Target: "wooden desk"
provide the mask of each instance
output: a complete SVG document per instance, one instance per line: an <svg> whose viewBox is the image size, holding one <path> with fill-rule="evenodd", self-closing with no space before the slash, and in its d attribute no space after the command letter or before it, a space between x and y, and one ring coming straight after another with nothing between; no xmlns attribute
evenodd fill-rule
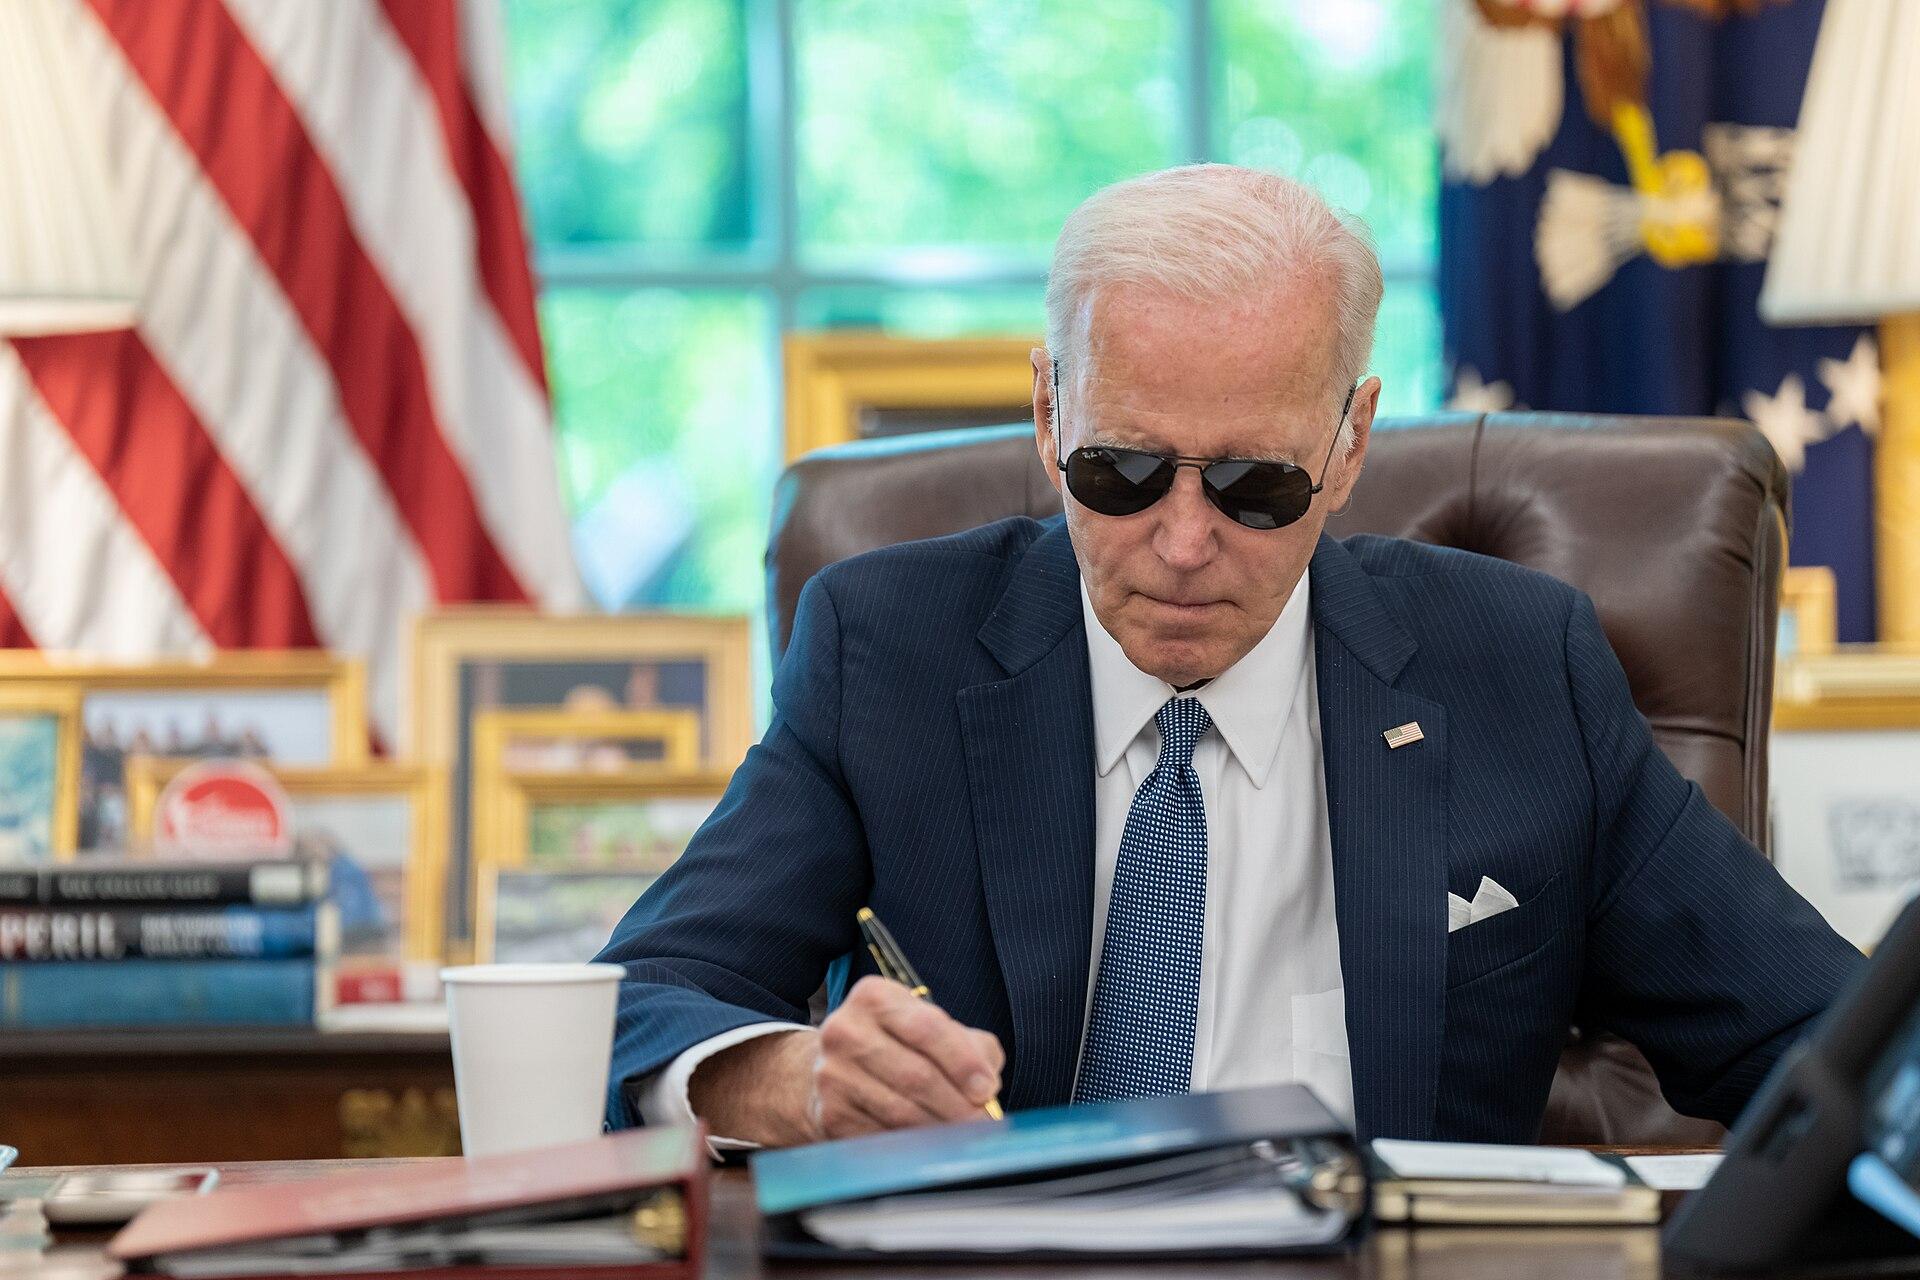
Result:
<svg viewBox="0 0 1920 1280"><path fill-rule="evenodd" d="M457 1154L460 1146L447 1032L323 1032L312 1030L209 1030L9 1032L0 1035L0 1134L33 1164L203 1163Z"/></svg>
<svg viewBox="0 0 1920 1280"><path fill-rule="evenodd" d="M756 1254L756 1220L749 1174L729 1168L716 1174L708 1275L719 1280L739 1280L771 1273L854 1280L968 1280L973 1276L1026 1280L1099 1280L1152 1275L1194 1275L1216 1280L1266 1276L1291 1280L1656 1280L1660 1276L1658 1233L1654 1228L1560 1229L1382 1229L1356 1254L1331 1258L1222 1263L997 1265L920 1267L879 1265L787 1267L763 1263ZM354 1167L355 1161L223 1165L225 1185L318 1176ZM98 1244L100 1233L62 1233L62 1242ZM0 1176L0 1182L54 1171L29 1168Z"/></svg>

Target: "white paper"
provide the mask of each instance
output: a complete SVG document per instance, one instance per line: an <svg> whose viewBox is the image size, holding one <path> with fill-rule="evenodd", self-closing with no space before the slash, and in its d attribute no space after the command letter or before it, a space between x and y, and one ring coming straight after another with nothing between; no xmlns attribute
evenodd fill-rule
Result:
<svg viewBox="0 0 1920 1280"><path fill-rule="evenodd" d="M1376 1138L1372 1145L1376 1154L1401 1178L1513 1181L1573 1186L1618 1187L1626 1183L1625 1171L1584 1150L1513 1145L1427 1142Z"/></svg>
<svg viewBox="0 0 1920 1280"><path fill-rule="evenodd" d="M1017 1185L912 1193L809 1210L800 1216L807 1232L833 1245L890 1251L919 1250L989 1253L1041 1248L1100 1253L1172 1251L1195 1248L1319 1246L1338 1238L1348 1228L1345 1214L1309 1208L1285 1183L1276 1180L1271 1163L1249 1159L1244 1149L1218 1149Z"/></svg>
<svg viewBox="0 0 1920 1280"><path fill-rule="evenodd" d="M1625 1161L1642 1181L1658 1190L1694 1191L1705 1185L1722 1159L1722 1152L1707 1153L1627 1156Z"/></svg>

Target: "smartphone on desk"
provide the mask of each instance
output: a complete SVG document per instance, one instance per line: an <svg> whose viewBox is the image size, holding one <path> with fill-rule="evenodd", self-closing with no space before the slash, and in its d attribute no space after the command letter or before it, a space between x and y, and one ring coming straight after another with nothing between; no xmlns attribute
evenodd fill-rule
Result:
<svg viewBox="0 0 1920 1280"><path fill-rule="evenodd" d="M50 1222L62 1224L111 1224L129 1221L143 1209L158 1202L203 1194L213 1189L218 1181L218 1171L211 1168L185 1168L181 1169L138 1169L77 1172L62 1175L42 1198L42 1211Z"/></svg>

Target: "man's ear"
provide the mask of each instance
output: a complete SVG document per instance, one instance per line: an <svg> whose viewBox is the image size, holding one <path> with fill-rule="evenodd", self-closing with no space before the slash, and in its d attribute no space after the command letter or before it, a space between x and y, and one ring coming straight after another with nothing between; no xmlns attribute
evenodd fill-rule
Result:
<svg viewBox="0 0 1920 1280"><path fill-rule="evenodd" d="M1034 347L1030 353L1033 375L1032 400L1037 449L1044 473L1057 492L1061 487L1061 478L1057 465L1059 454L1053 426L1053 366L1050 354L1045 347Z"/></svg>
<svg viewBox="0 0 1920 1280"><path fill-rule="evenodd" d="M1353 434L1352 447L1343 453L1337 449L1331 467L1334 472L1329 485L1332 511L1344 510L1350 501L1352 490L1361 472L1369 443L1371 426L1377 411L1382 384L1379 378L1371 376L1364 379L1354 395L1347 419Z"/></svg>

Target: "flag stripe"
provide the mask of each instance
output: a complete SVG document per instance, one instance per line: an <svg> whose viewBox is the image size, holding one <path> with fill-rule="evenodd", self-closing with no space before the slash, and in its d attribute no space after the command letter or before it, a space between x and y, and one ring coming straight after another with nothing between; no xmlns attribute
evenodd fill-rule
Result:
<svg viewBox="0 0 1920 1280"><path fill-rule="evenodd" d="M425 556L440 599L527 599L480 518L469 483L436 426L421 349L379 272L356 239L333 175L313 146L288 100L229 12L215 0L157 6L134 0L90 0L105 26L194 154L283 287L313 341L328 359L349 421L385 479Z"/></svg>
<svg viewBox="0 0 1920 1280"><path fill-rule="evenodd" d="M415 62L432 95L450 162L475 214L477 264L498 317L543 394L547 391L536 316L534 290L518 202L504 156L492 140L463 81L455 0L381 0L386 17Z"/></svg>
<svg viewBox="0 0 1920 1280"><path fill-rule="evenodd" d="M21 649L37 648L36 643L13 607L4 590L0 590L0 648Z"/></svg>
<svg viewBox="0 0 1920 1280"><path fill-rule="evenodd" d="M200 657L212 651L209 642L175 586L94 470L33 390L11 342L0 342L0 474L8 478L6 501L0 503L0 586L41 648L113 660L138 661L164 655Z"/></svg>
<svg viewBox="0 0 1920 1280"><path fill-rule="evenodd" d="M273 0L227 0L227 8L302 123L305 135L334 178L354 236L391 291L395 304L419 340L433 413L449 448L471 479L477 505L519 581L549 606L568 607L578 602L546 396L519 356L486 296L474 259L474 212L451 171L428 87L374 0L335 0L323 5L286 5Z"/></svg>
<svg viewBox="0 0 1920 1280"><path fill-rule="evenodd" d="M126 515L179 588L209 638L220 647L311 648L319 643L298 578L234 473L208 439L196 415L136 332L121 331L15 339L14 346L40 397L100 475Z"/></svg>
<svg viewBox="0 0 1920 1280"><path fill-rule="evenodd" d="M366 657L373 724L390 741L397 733L406 618L433 602L426 564L384 484L344 417L330 371L269 271L198 165L98 23L82 24L81 71L102 96L100 118L106 123L109 168L128 206L135 259L143 271L140 331L249 493L298 575L320 638L330 649Z"/></svg>
<svg viewBox="0 0 1920 1280"><path fill-rule="evenodd" d="M459 51L465 83L494 146L504 155L511 154L510 112L505 77L507 46L502 7L497 0L460 0Z"/></svg>

